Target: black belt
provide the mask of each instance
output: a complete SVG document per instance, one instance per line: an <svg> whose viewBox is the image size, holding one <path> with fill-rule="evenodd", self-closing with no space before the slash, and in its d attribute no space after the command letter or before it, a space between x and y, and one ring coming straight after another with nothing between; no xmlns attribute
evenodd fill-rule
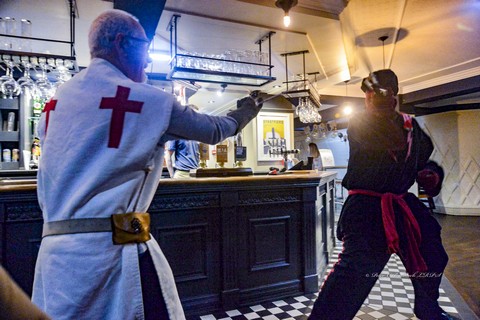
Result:
<svg viewBox="0 0 480 320"><path fill-rule="evenodd" d="M110 217L106 218L94 218L72 219L67 220L55 221L44 223L42 237L45 237L51 235L69 234L76 233L109 232L112 232L112 221Z"/></svg>

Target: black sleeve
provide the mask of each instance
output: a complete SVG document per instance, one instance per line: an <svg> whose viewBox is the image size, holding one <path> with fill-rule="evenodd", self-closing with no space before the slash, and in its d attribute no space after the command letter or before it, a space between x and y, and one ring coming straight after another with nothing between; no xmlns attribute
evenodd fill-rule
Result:
<svg viewBox="0 0 480 320"><path fill-rule="evenodd" d="M413 132L414 138L413 142L416 150L417 160L416 168L417 166L417 172L424 169L433 151L434 147L431 139L420 127L415 119L413 119Z"/></svg>
<svg viewBox="0 0 480 320"><path fill-rule="evenodd" d="M364 112L359 114L351 119L349 123L349 127L347 131L349 141L359 145L358 147L365 150L375 150L379 151L394 150L403 150L406 145L403 129L403 119L399 118L398 114L394 113L383 115L377 115Z"/></svg>

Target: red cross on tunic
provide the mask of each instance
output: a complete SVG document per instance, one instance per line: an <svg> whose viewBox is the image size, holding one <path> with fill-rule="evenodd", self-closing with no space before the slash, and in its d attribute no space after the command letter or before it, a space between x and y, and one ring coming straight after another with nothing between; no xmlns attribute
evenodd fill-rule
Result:
<svg viewBox="0 0 480 320"><path fill-rule="evenodd" d="M49 116L51 111L54 111L57 103L57 100L51 99L45 105L43 110L41 111L46 113L46 118L45 131L45 135L47 132L49 121Z"/></svg>
<svg viewBox="0 0 480 320"><path fill-rule="evenodd" d="M117 88L116 97L110 97L102 98L100 105L100 109L112 109L112 113L110 127L108 147L111 148L118 148L121 140L124 124L125 117L125 113L128 112L141 113L143 102L138 101L128 100L128 97L130 92L130 88L126 87L118 86Z"/></svg>

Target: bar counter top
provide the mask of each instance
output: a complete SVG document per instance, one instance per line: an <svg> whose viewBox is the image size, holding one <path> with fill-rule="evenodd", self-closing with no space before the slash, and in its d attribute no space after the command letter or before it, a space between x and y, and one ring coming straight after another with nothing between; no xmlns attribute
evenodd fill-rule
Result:
<svg viewBox="0 0 480 320"><path fill-rule="evenodd" d="M296 171L287 171L286 173L274 175L268 175L266 174L258 175L223 177L207 177L184 179L178 179L162 178L159 183L159 188L163 185L168 186L180 186L196 184L207 184L216 185L237 183L241 184L258 183L266 183L270 182L274 183L280 180L290 181L290 183L306 181L314 179L333 179L336 173L331 171L300 170ZM36 190L36 178L18 178L0 177L0 192L25 191Z"/></svg>

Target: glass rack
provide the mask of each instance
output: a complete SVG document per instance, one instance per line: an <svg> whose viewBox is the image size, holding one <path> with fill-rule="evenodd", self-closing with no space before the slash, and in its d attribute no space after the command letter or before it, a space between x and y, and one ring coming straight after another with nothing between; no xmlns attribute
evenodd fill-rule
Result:
<svg viewBox="0 0 480 320"><path fill-rule="evenodd" d="M283 96L296 106L295 114L302 123L319 123L323 120L319 112L321 107L320 96L315 86L316 86L316 76L320 72L306 73L305 68L305 54L309 52L308 50L303 50L305 51L291 52L282 54L280 55L285 57L286 75L286 91L283 92ZM288 80L288 56L299 55L301 54L303 58L303 74L298 76L293 80ZM312 83L308 77L313 75L315 77L315 81Z"/></svg>
<svg viewBox="0 0 480 320"><path fill-rule="evenodd" d="M177 27L179 15L173 15L169 23L170 37L170 49L171 57L168 78L172 80L183 80L216 83L234 85L257 86L262 86L277 79L272 77L271 52L271 36L276 33L271 31L254 43L259 45L259 51L240 50L226 50L223 54L215 55L202 54L186 52L179 52L177 45ZM262 43L268 40L268 52L262 52Z"/></svg>
<svg viewBox="0 0 480 320"><path fill-rule="evenodd" d="M283 96L288 99L305 98L311 101L317 108L321 108L320 97L318 92L315 87L314 83L311 82L310 79L303 79L299 80L294 80L286 82L287 86L287 91L283 92Z"/></svg>

